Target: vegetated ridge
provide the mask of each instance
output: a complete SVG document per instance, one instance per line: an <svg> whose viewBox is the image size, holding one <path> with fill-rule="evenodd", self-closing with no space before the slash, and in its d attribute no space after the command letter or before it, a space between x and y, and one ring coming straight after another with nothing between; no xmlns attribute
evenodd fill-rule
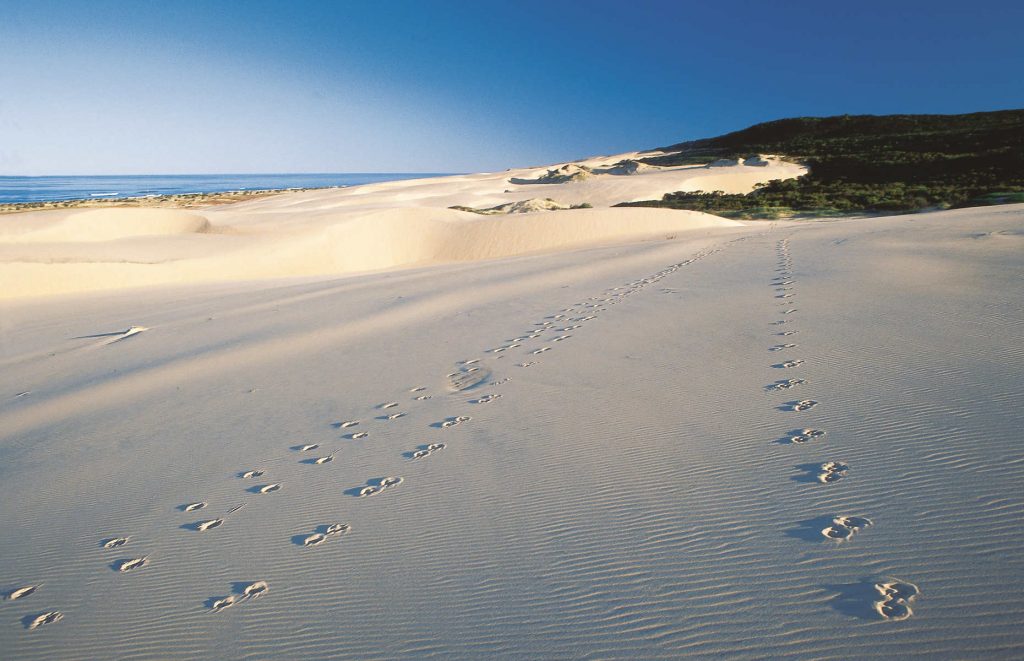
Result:
<svg viewBox="0 0 1024 661"><path fill-rule="evenodd" d="M707 163L722 158L740 158L759 153L777 154L808 165L809 173L793 180L773 180L747 195L707 191L668 193L660 200L625 203L619 206L651 206L703 211L734 218L772 218L790 216L821 216L863 213L892 213L1016 202L1024 202L1024 109L954 115L872 115L792 118L763 123L717 137L685 142L659 149L666 154L642 159L647 164L664 166Z"/></svg>

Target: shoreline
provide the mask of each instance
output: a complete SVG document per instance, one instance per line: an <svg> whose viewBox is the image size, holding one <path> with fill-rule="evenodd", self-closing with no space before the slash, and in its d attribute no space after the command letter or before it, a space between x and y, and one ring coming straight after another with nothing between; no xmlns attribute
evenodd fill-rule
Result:
<svg viewBox="0 0 1024 661"><path fill-rule="evenodd" d="M0 215L45 210L83 208L108 208L117 207L140 208L203 208L259 199L287 193L348 188L346 186L312 187L240 190L200 193L183 193L163 195L114 198L84 198L64 200L29 202L0 203Z"/></svg>

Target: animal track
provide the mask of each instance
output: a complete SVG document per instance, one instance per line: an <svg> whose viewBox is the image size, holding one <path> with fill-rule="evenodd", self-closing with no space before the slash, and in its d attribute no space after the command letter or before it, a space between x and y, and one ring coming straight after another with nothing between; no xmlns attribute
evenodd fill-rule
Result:
<svg viewBox="0 0 1024 661"><path fill-rule="evenodd" d="M443 443L434 443L421 448L411 454L411 459L415 460L424 458L435 452L442 450L447 446Z"/></svg>
<svg viewBox="0 0 1024 661"><path fill-rule="evenodd" d="M218 599L213 599L210 608L211 612L219 612L228 608L236 604L238 600L237 595L231 595Z"/></svg>
<svg viewBox="0 0 1024 661"><path fill-rule="evenodd" d="M197 502L184 505L180 508L185 512L190 512L199 510L203 509L208 506L206 502Z"/></svg>
<svg viewBox="0 0 1024 661"><path fill-rule="evenodd" d="M22 587L11 591L5 595L5 600L12 601L27 597L31 595L37 591L41 584L31 585Z"/></svg>
<svg viewBox="0 0 1024 661"><path fill-rule="evenodd" d="M818 481L824 484L835 482L843 478L849 470L849 466L841 462L832 461L821 464L821 471L817 477Z"/></svg>
<svg viewBox="0 0 1024 661"><path fill-rule="evenodd" d="M327 536L323 534L319 533L313 533L303 539L302 544L305 547L317 546L327 540Z"/></svg>
<svg viewBox="0 0 1024 661"><path fill-rule="evenodd" d="M148 557L140 557L142 558L126 559L118 561L113 565L118 572L125 573L144 567L148 564Z"/></svg>
<svg viewBox="0 0 1024 661"><path fill-rule="evenodd" d="M332 536L344 534L351 530L351 524L342 524L337 523L328 525L324 530L323 535Z"/></svg>
<svg viewBox="0 0 1024 661"><path fill-rule="evenodd" d="M826 432L822 430L814 429L804 429L799 431L795 434L791 434L788 439L789 442L795 444L802 444L812 439L824 436Z"/></svg>
<svg viewBox="0 0 1024 661"><path fill-rule="evenodd" d="M336 524L338 523L325 526L321 526L320 529L309 535L300 539L302 546L306 547L317 546L327 541L330 537L340 535L348 532L352 527L348 524Z"/></svg>
<svg viewBox="0 0 1024 661"><path fill-rule="evenodd" d="M27 626L28 630L33 630L41 626L57 622L63 619L64 615L59 611L49 611L39 615L30 621Z"/></svg>
<svg viewBox="0 0 1024 661"><path fill-rule="evenodd" d="M401 477L389 477L381 479L376 485L371 484L361 488L358 495L361 497L366 497L380 494L387 489L401 484L405 479Z"/></svg>
<svg viewBox="0 0 1024 661"><path fill-rule="evenodd" d="M785 369L793 368L798 366L804 363L804 360L800 359L796 359L773 365L772 367L778 369L780 368Z"/></svg>
<svg viewBox="0 0 1024 661"><path fill-rule="evenodd" d="M786 405L789 411L800 412L808 410L817 406L818 402L814 400L802 400L790 403Z"/></svg>
<svg viewBox="0 0 1024 661"><path fill-rule="evenodd" d="M776 391L789 389L806 383L805 379L787 379L778 381L765 387L768 390Z"/></svg>
<svg viewBox="0 0 1024 661"><path fill-rule="evenodd" d="M245 586L242 591L242 599L254 599L266 594L269 590L269 584L265 581L257 581Z"/></svg>
<svg viewBox="0 0 1024 661"><path fill-rule="evenodd" d="M471 416L455 416L457 417L452 417L445 420L440 423L440 428L448 428L456 426L464 422L471 420Z"/></svg>
<svg viewBox="0 0 1024 661"><path fill-rule="evenodd" d="M106 540L102 543L103 548L108 549L112 549L117 548L123 546L129 542L130 537L117 537Z"/></svg>
<svg viewBox="0 0 1024 661"><path fill-rule="evenodd" d="M822 535L829 539L840 541L849 540L857 532L867 527L872 525L872 521L864 517L844 516L837 516L832 520L832 524L821 530Z"/></svg>
<svg viewBox="0 0 1024 661"><path fill-rule="evenodd" d="M910 583L899 581L890 581L876 584L873 586L880 596L873 604L875 610L884 620L899 621L909 618L913 613L909 604L921 593L917 586Z"/></svg>

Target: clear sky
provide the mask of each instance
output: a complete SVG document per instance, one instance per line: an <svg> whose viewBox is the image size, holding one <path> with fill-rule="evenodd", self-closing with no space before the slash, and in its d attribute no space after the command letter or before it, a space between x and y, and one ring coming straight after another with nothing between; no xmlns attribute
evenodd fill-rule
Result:
<svg viewBox="0 0 1024 661"><path fill-rule="evenodd" d="M0 175L297 172L452 172L493 170L652 147L735 130L757 122L789 116L872 113L952 113L1024 107L1024 1L869 0L855 2L627 0L444 0L331 2L189 2L0 0Z"/></svg>

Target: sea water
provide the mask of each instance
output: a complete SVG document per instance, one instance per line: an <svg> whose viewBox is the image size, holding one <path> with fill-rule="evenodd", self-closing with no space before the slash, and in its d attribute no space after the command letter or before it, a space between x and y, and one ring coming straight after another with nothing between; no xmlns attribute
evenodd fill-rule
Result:
<svg viewBox="0 0 1024 661"><path fill-rule="evenodd" d="M0 176L0 204L91 199L110 199L196 193L211 193L231 191L349 186L387 181L439 176L445 173L304 173L300 174L156 175L51 176Z"/></svg>

